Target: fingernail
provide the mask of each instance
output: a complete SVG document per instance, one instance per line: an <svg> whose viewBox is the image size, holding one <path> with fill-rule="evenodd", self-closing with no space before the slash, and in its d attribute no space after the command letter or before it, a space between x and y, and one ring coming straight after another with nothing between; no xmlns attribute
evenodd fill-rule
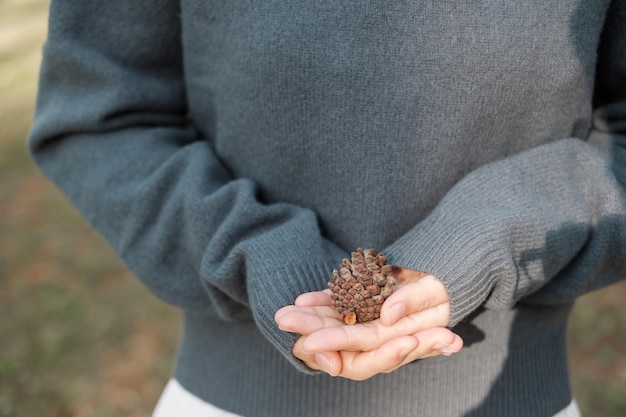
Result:
<svg viewBox="0 0 626 417"><path fill-rule="evenodd" d="M317 353L315 356L316 363L326 372L332 375L333 375L332 370L332 362L329 357L322 353Z"/></svg>
<svg viewBox="0 0 626 417"><path fill-rule="evenodd" d="M399 303L392 306L389 311L389 324L391 325L395 323L405 316L406 312L405 304Z"/></svg>
<svg viewBox="0 0 626 417"><path fill-rule="evenodd" d="M439 350L441 354L445 356L449 356L457 352L449 346L451 346L451 345L440 342L439 342L434 345L433 346L433 350Z"/></svg>

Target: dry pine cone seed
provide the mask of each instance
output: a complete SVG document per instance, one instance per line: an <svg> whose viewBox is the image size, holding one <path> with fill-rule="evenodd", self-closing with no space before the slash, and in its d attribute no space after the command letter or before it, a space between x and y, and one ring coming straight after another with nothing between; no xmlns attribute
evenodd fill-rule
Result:
<svg viewBox="0 0 626 417"><path fill-rule="evenodd" d="M342 316L345 323L349 325L366 322L379 318L382 304L393 292L392 288L395 283L395 278L388 276L392 269L383 253L377 252L373 249L365 249L359 248L351 254L352 261L344 258L338 271L334 270L332 274L332 281L328 283L328 288L332 291L331 296L335 307Z"/></svg>

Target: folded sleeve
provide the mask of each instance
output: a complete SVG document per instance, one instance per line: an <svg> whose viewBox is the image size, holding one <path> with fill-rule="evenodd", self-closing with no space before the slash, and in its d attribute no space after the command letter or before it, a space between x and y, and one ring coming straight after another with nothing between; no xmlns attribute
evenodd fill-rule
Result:
<svg viewBox="0 0 626 417"><path fill-rule="evenodd" d="M626 1L613 1L609 10L599 49L595 91L593 128L587 138L559 138L548 144L482 167L469 174L451 189L427 218L384 250L394 264L431 273L443 281L449 293L451 309L451 326L456 324L481 305L491 308L511 308L517 301L549 304L570 302L580 295L626 278Z"/></svg>
<svg viewBox="0 0 626 417"><path fill-rule="evenodd" d="M29 139L31 152L44 173L59 187L146 286L162 299L185 309L200 311L229 320L255 320L263 333L286 356L302 367L290 354L294 336L279 330L273 320L275 310L291 303L297 295L324 287L332 269L344 257L343 251L321 235L315 213L308 209L280 202L270 204L262 201L260 188L250 179L233 177L216 155L209 140L199 134L188 120L183 72L178 2L167 0L141 2L77 0L52 0L48 38L45 45L36 115Z"/></svg>

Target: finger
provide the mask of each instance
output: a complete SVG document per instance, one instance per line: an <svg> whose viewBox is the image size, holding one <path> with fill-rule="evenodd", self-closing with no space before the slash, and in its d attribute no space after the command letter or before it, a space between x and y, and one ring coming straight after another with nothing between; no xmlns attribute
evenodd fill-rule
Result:
<svg viewBox="0 0 626 417"><path fill-rule="evenodd" d="M275 313L274 320L278 323L283 315L293 310L294 305L289 305L281 308Z"/></svg>
<svg viewBox="0 0 626 417"><path fill-rule="evenodd" d="M441 355L448 356L461 350L463 343L462 339L448 329L440 327L428 329L411 336L404 336L391 340L384 344L378 349L367 352L340 352L341 356L336 356L336 352L326 352L315 354L303 351L302 347L306 338L301 338L294 349L295 354L302 359L313 369L322 370L334 376L336 375L358 381L367 379L379 373L389 373L413 361Z"/></svg>
<svg viewBox="0 0 626 417"><path fill-rule="evenodd" d="M394 332L403 331L411 334L428 329L438 327L446 327L449 322L449 303L445 302L425 310L410 314L403 317L391 326L382 326L385 327L390 327L395 329Z"/></svg>
<svg viewBox="0 0 626 417"><path fill-rule="evenodd" d="M291 305L280 308L275 314L275 321L281 321L283 317L289 314L297 313L313 315L316 315L341 318L341 316L334 307L324 306L300 306Z"/></svg>
<svg viewBox="0 0 626 417"><path fill-rule="evenodd" d="M405 360L407 355L413 352L418 348L419 344L418 340L412 336L405 336L393 339L384 344L378 349L369 352L349 353L342 355L343 366L339 376L359 381L367 379L379 373L386 373L398 368Z"/></svg>
<svg viewBox="0 0 626 417"><path fill-rule="evenodd" d="M384 325L391 326L403 317L415 313L441 305L448 302L448 295L444 285L432 275L428 275L416 281L400 287L390 296L386 299L381 308L381 320Z"/></svg>
<svg viewBox="0 0 626 417"><path fill-rule="evenodd" d="M315 361L315 365L321 370L327 373L332 376L336 376L339 375L342 369L342 360L339 352L324 352L322 353L317 353L314 357Z"/></svg>
<svg viewBox="0 0 626 417"><path fill-rule="evenodd" d="M290 312L295 305L299 307L303 307L328 306L332 305L332 301L330 298L330 290L323 291L319 291L306 293L302 294L295 299L294 305L290 305L280 308L275 314L275 321L279 320L281 316L287 312Z"/></svg>
<svg viewBox="0 0 626 417"><path fill-rule="evenodd" d="M462 338L445 328L432 328L411 336L405 336L391 340L376 350L368 352L341 352L343 367L339 376L355 380L363 380L380 373L388 373L416 360L441 355L449 355L460 350L463 345Z"/></svg>
<svg viewBox="0 0 626 417"><path fill-rule="evenodd" d="M274 319L277 323L281 321L283 316L292 312L301 310L293 305L289 305L279 309L275 314Z"/></svg>
<svg viewBox="0 0 626 417"><path fill-rule="evenodd" d="M394 354L392 351L385 354L390 358L385 369L382 365L382 362L375 368L370 367L367 372L377 371L380 373L388 373L416 360L428 358L443 355L448 356L461 350L463 343L462 339L448 329L444 328L432 328L411 336L416 340L415 347L408 352L398 350L394 353L399 360L395 361L391 360ZM343 373L356 373L353 367L358 366L360 361L368 359L366 355L360 355L354 362L350 362L349 366L344 367ZM381 347L387 349L399 348L394 346L393 341L391 341Z"/></svg>
<svg viewBox="0 0 626 417"><path fill-rule="evenodd" d="M416 281L424 277L430 275L421 271L393 266L391 271L390 275L395 278L398 286L405 285Z"/></svg>
<svg viewBox="0 0 626 417"><path fill-rule="evenodd" d="M300 337L294 345L293 350L294 356L301 360L311 369L323 371L333 376L338 375L342 369L342 360L340 354L337 352L330 352L310 353L303 350L302 345L305 337Z"/></svg>
<svg viewBox="0 0 626 417"><path fill-rule="evenodd" d="M449 306L446 303L421 312L412 314L401 319L392 326L384 326L380 320L349 326L327 326L316 331L309 333L305 345L306 350L310 352L335 351L370 351L378 348L388 341L400 337L414 334L432 327L445 327L449 321Z"/></svg>
<svg viewBox="0 0 626 417"><path fill-rule="evenodd" d="M333 304L333 303L330 297L330 290L323 290L325 291L320 291L305 293L296 298L294 304L297 306L329 306Z"/></svg>
<svg viewBox="0 0 626 417"><path fill-rule="evenodd" d="M288 306L276 316L276 322L281 330L307 335L325 328L344 325L341 317L333 307L304 307Z"/></svg>
<svg viewBox="0 0 626 417"><path fill-rule="evenodd" d="M463 341L461 337L447 328L440 327L438 328L433 328L422 331L414 335L419 341L419 348L407 355L406 359L407 363L415 360L442 355L449 356L460 351L463 346Z"/></svg>

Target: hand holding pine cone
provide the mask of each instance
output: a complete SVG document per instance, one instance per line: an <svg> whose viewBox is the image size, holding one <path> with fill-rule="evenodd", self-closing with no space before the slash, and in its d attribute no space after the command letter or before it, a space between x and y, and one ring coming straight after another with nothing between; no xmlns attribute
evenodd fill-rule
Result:
<svg viewBox="0 0 626 417"><path fill-rule="evenodd" d="M328 283L328 288L332 291L331 296L335 307L342 316L345 323L349 325L366 322L379 318L382 304L393 292L393 286L396 282L395 278L388 276L392 269L383 253L377 252L373 249L365 249L359 248L351 254L352 261L344 258L338 271L334 270L332 274L332 281Z"/></svg>

